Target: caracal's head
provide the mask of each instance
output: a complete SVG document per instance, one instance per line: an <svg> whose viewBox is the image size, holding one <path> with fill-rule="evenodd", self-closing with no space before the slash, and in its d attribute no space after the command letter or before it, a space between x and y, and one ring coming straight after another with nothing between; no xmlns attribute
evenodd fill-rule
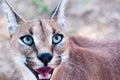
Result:
<svg viewBox="0 0 120 80"><path fill-rule="evenodd" d="M25 20L15 12L15 11L6 0L4 0L3 3L3 4L8 22L8 30L10 34L11 38L11 48L13 56L15 60L15 62L26 65L33 73L36 77L39 80L50 80L56 70L61 64L65 62L68 57L69 51L68 43L69 43L67 36L64 33L64 25L65 27L64 20L64 7L66 0L61 0L53 12L48 19L38 19L30 21L26 20Z"/></svg>

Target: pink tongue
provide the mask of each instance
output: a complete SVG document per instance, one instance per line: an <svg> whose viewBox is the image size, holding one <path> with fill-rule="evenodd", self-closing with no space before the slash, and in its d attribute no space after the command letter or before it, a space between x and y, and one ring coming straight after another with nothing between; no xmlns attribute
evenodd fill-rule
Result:
<svg viewBox="0 0 120 80"><path fill-rule="evenodd" d="M41 75L44 76L44 77L49 75L49 73L53 70L49 67L44 67L34 70Z"/></svg>

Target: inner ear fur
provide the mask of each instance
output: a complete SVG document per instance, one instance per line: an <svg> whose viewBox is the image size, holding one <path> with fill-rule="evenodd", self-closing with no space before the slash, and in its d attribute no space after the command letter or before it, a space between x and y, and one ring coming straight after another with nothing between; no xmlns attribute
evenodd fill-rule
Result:
<svg viewBox="0 0 120 80"><path fill-rule="evenodd" d="M25 21L13 8L7 0L3 0L3 8L7 19L8 25L7 29L8 27L8 31L11 37L13 35L17 28L18 27L22 24L21 23Z"/></svg>

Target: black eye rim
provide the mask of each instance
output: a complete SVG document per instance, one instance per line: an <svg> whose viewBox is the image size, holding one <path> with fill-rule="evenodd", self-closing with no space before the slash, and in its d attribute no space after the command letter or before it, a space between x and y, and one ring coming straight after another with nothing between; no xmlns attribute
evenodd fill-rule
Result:
<svg viewBox="0 0 120 80"><path fill-rule="evenodd" d="M63 39L64 36L62 34L56 33L58 34L54 34L52 38L52 44L56 45L60 43ZM55 36L60 36L61 38L61 40L57 43L54 42L53 39Z"/></svg>
<svg viewBox="0 0 120 80"><path fill-rule="evenodd" d="M33 46L34 44L34 40L32 36L30 35L25 35L21 37L20 38L24 44L28 45L29 46ZM23 39L26 37L30 37L31 38L33 42L30 44L26 44Z"/></svg>

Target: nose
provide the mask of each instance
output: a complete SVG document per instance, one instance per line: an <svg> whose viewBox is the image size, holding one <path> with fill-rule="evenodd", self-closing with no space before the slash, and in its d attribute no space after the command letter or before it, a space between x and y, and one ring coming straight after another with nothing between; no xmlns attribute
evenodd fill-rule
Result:
<svg viewBox="0 0 120 80"><path fill-rule="evenodd" d="M47 65L51 60L53 56L51 55L53 54L47 53L40 53L42 54L38 54L38 56L37 56L39 60L43 63L44 63L45 66L47 66Z"/></svg>

